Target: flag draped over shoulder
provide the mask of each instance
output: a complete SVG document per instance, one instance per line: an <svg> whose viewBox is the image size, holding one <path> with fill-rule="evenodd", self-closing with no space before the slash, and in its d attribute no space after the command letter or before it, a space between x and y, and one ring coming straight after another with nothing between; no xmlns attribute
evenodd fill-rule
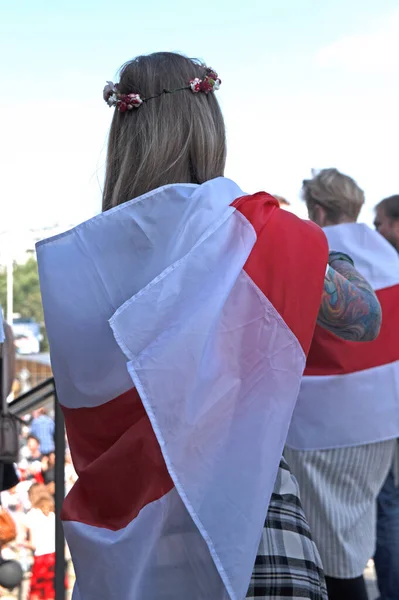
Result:
<svg viewBox="0 0 399 600"><path fill-rule="evenodd" d="M291 448L305 450L344 447L376 442L399 437L399 345L398 341L399 319L399 258L397 253L383 237L364 224L351 223L324 228L331 249L349 254L353 259L358 270L373 287L382 307L382 325L379 337L371 342L358 343L346 341L317 326L308 359L287 442Z"/></svg>
<svg viewBox="0 0 399 600"><path fill-rule="evenodd" d="M41 242L37 248L43 303L58 394L64 412L70 446L79 479L64 503L63 520L77 575L74 600L240 600L245 597L319 307L328 250L324 234L317 227L279 209L277 202L265 192L246 197L232 181L221 178L200 185L181 184L166 186L109 211L60 236Z"/></svg>

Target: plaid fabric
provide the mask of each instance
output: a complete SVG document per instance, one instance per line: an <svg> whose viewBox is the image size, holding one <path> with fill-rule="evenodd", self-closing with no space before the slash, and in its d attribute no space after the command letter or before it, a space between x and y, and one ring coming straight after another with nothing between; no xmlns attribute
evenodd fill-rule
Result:
<svg viewBox="0 0 399 600"><path fill-rule="evenodd" d="M269 508L246 600L273 600L277 599L298 600L328 600L321 561L317 550L311 537L310 530L301 505L297 483L290 473L287 463L282 459L280 466Z"/></svg>

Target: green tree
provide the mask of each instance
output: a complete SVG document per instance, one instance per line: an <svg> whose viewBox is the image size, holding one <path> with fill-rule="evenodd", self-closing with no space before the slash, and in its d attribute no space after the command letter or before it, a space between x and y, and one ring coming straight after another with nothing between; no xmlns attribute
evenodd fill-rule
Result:
<svg viewBox="0 0 399 600"><path fill-rule="evenodd" d="M20 314L22 318L32 318L41 325L42 333L44 333L44 321L37 265L36 259L32 257L22 264L14 264L13 283L13 292L14 312ZM7 277L6 270L3 266L0 270L0 303L4 310L5 314L7 310ZM47 343L46 336L44 336L44 349L47 349Z"/></svg>

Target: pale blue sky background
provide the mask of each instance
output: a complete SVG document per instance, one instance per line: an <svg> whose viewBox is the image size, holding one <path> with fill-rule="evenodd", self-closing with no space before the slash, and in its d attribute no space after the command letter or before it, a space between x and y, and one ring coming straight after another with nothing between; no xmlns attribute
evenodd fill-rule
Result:
<svg viewBox="0 0 399 600"><path fill-rule="evenodd" d="M1 145L0 150L2 227L38 227L57 223L74 224L99 212L106 137L112 113L102 100L102 89L106 79L112 79L122 63L138 54L161 50L175 50L203 59L217 70L224 82L218 96L225 114L229 142L227 172L247 192L263 190L284 195L304 214L298 196L302 179L310 175L310 169L335 166L355 177L366 192L368 205L363 218L370 220L372 206L385 195L399 192L398 172L399 106L399 5L397 0L251 0L238 3L217 0L194 3L180 0L130 1L78 0L60 1L26 0L0 1L0 47L2 83L0 102Z"/></svg>

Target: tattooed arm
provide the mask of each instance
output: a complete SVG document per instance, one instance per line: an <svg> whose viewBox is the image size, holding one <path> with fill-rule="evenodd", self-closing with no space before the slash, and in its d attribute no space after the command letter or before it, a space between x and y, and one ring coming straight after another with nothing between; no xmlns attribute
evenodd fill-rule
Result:
<svg viewBox="0 0 399 600"><path fill-rule="evenodd" d="M378 300L371 287L349 262L342 260L333 260L333 267L329 267L326 275L320 308L317 322L322 327L330 331L339 337L351 341L372 341L378 336L381 324L381 308Z"/></svg>

